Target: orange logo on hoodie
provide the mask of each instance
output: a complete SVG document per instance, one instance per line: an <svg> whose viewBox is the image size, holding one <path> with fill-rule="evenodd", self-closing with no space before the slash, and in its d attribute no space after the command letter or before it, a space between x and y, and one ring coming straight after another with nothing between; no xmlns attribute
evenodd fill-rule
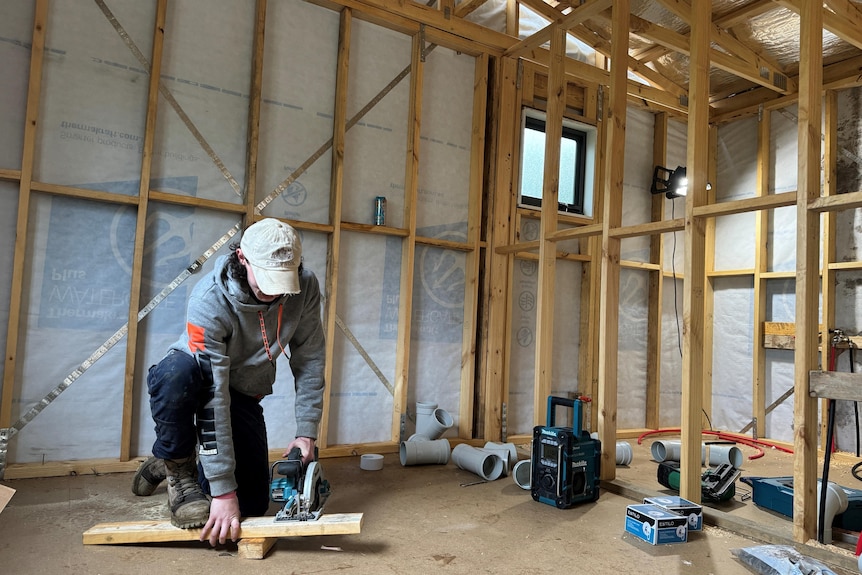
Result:
<svg viewBox="0 0 862 575"><path fill-rule="evenodd" d="M187 329L189 340L189 347L191 352L194 353L198 351L206 351L205 344L205 331L203 327L197 326L191 323L187 323Z"/></svg>

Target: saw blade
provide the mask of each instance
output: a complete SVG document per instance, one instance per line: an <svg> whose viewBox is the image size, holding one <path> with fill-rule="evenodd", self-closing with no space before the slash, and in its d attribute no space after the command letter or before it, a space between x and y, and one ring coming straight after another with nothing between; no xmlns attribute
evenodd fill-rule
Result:
<svg viewBox="0 0 862 575"><path fill-rule="evenodd" d="M320 498L319 494L322 481L322 470L320 466L317 462L312 462L308 464L305 473L305 477L302 490L300 495L301 509L311 513L318 511L321 506Z"/></svg>

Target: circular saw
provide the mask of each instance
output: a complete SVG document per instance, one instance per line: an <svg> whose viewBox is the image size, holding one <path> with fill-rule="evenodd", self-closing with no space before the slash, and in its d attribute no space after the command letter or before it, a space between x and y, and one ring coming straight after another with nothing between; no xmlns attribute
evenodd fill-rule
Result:
<svg viewBox="0 0 862 575"><path fill-rule="evenodd" d="M287 460L276 461L271 467L270 478L270 498L273 502L282 503L282 508L276 513L275 521L285 521L292 520L305 521L318 519L323 511L324 505L331 492L329 482L324 478L321 466L316 460L303 466L300 448L293 448L289 454Z"/></svg>

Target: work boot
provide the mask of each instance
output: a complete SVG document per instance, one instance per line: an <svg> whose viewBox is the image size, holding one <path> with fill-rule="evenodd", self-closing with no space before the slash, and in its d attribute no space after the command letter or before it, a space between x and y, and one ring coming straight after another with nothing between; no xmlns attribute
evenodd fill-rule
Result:
<svg viewBox="0 0 862 575"><path fill-rule="evenodd" d="M141 496L150 496L157 488L166 477L166 472L163 460L151 456L140 465L133 478L132 492L136 495Z"/></svg>
<svg viewBox="0 0 862 575"><path fill-rule="evenodd" d="M171 513L171 523L175 526L181 528L203 527L209 516L210 503L197 481L197 465L194 455L184 459L176 460L164 459L168 489L168 502Z"/></svg>

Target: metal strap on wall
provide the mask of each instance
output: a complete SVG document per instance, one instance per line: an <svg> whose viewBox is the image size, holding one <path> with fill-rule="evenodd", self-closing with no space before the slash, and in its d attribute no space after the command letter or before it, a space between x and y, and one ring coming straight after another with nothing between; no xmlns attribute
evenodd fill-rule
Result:
<svg viewBox="0 0 862 575"><path fill-rule="evenodd" d="M162 81L159 80L159 91L174 110L202 148L207 154L240 198L243 196L241 186L231 174L220 158L206 140ZM118 34L144 69L150 71L150 63L142 52L133 41L103 0L94 0Z"/></svg>

